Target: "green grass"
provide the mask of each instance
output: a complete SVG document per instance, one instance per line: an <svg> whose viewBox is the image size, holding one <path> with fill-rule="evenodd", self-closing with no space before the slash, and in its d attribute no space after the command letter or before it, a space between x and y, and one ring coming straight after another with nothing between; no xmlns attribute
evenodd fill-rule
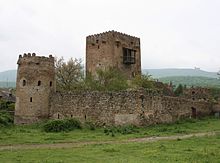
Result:
<svg viewBox="0 0 220 163"><path fill-rule="evenodd" d="M114 133L114 137L111 136L111 134L107 135L104 132L104 128L98 128L94 130L90 130L86 128L81 129L77 129L73 131L69 132L50 133L44 132L39 125L19 126L15 126L0 128L0 145L21 144L41 144L43 143L48 144L52 143L73 142L98 141L117 140L124 140L130 138L148 137L153 136L158 136L173 135L193 133L199 132L216 131L220 131L220 120L213 118L206 118L201 120L196 120L180 121L179 123L171 124L164 124L147 127L144 127L135 129L136 132L129 134Z"/></svg>
<svg viewBox="0 0 220 163"><path fill-rule="evenodd" d="M181 140L180 139L169 141L163 141L147 143L139 143L117 144L108 144L90 145L72 148L60 149L48 149L16 150L9 150L0 152L0 161L5 163L12 162L54 162L52 163L69 162L88 162L92 163L103 162L109 163L114 162L125 163L130 162L134 163L151 162L162 162L160 163L169 162L189 162L220 163L220 137L218 134L217 136L198 138L193 138Z"/></svg>

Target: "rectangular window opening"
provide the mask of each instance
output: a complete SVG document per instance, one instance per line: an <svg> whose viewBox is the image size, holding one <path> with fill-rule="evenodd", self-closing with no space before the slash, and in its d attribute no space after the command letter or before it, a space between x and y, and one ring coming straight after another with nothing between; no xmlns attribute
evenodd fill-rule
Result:
<svg viewBox="0 0 220 163"><path fill-rule="evenodd" d="M32 102L32 97L30 97L30 102Z"/></svg>
<svg viewBox="0 0 220 163"><path fill-rule="evenodd" d="M123 48L123 63L126 64L135 64L135 55L136 51L131 49L125 48Z"/></svg>

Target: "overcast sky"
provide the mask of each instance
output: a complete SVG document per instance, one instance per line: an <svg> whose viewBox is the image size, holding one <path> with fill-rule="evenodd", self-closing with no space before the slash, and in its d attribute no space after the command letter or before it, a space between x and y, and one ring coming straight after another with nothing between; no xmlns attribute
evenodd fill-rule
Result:
<svg viewBox="0 0 220 163"><path fill-rule="evenodd" d="M199 67L204 70L211 71L218 71L220 67L220 0L0 0L0 71L14 69L18 66L16 64L19 54L34 52L38 55L47 55L52 54L58 57L63 56L66 60L71 57L78 58L82 58L85 62L85 37L89 35L104 32L110 30L114 30L136 36L141 38L142 62L142 68L190 68Z"/></svg>

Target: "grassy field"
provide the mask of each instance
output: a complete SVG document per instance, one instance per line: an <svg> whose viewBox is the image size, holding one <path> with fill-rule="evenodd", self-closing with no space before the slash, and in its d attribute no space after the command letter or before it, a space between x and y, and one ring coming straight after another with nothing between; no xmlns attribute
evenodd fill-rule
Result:
<svg viewBox="0 0 220 163"><path fill-rule="evenodd" d="M179 139L170 141L163 141L147 143L139 143L117 144L107 144L89 145L81 147L61 149L47 149L17 150L13 150L1 151L0 156L0 160L5 163L10 162L51 162L55 163L62 162L102 162L125 162L123 163L132 162L136 163L143 162L162 162L160 163L169 162L191 162L218 163L220 160L220 137L218 134L217 136L198 138L192 138L183 140Z"/></svg>
<svg viewBox="0 0 220 163"><path fill-rule="evenodd" d="M204 137L194 137L187 139L166 140L154 142L146 142L138 143L140 142L126 143L117 143L105 144L100 142L111 140L114 141L119 141L126 140L130 138L136 138L156 136L185 135L184 134L215 131L219 134L220 128L220 119L207 118L200 120L193 120L183 121L173 124L166 124L141 128L136 128L134 133L130 134L123 134L115 132L113 137L111 134L106 135L103 128L99 128L95 130L91 130L84 128L80 130L76 130L71 132L51 133L43 132L38 125L24 126L13 126L9 128L0 128L0 147L4 145L29 144L46 144L68 142L77 142L77 143L90 141L99 142L101 144L96 144L84 145L72 148L56 149L16 149L6 150L0 151L0 162L69 162L220 162L220 135L218 134L214 136Z"/></svg>
<svg viewBox="0 0 220 163"><path fill-rule="evenodd" d="M39 126L41 125L17 126L13 126L0 129L0 145L21 144L42 144L40 143L48 144L52 143L73 142L98 141L115 140L121 140L131 138L137 138L155 136L162 136L193 133L212 131L220 131L220 120L213 118L206 118L199 120L191 120L181 121L174 124L164 124L147 127L135 128L133 133L129 134L123 134L115 132L112 137L112 134L106 135L104 132L104 128L98 128L94 130L91 130L87 128L79 129L69 132L50 133L44 132Z"/></svg>

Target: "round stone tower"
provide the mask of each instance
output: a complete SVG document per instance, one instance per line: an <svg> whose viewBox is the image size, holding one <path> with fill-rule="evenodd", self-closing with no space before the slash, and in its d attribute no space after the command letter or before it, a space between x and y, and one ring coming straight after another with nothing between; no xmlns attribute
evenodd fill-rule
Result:
<svg viewBox="0 0 220 163"><path fill-rule="evenodd" d="M55 90L55 73L54 58L51 54L49 57L40 56L36 56L35 53L27 53L29 54L19 55L18 64L17 74L16 89L16 100L15 113L14 122L17 124L27 124L37 122L48 118L49 113L50 101L50 96Z"/></svg>

